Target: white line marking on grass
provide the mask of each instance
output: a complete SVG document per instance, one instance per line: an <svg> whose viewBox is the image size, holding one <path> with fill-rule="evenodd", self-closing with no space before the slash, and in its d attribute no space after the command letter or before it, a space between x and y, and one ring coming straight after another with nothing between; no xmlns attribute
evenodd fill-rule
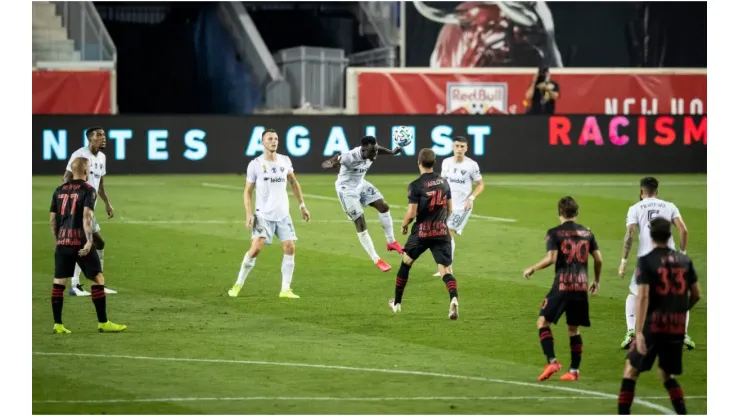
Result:
<svg viewBox="0 0 740 416"><path fill-rule="evenodd" d="M475 214L471 214L471 218L474 218L492 221L503 222L517 222L516 219L487 216ZM218 184L208 183L202 183L202 186L206 187L222 189L235 190L242 190L243 188L235 186L229 185ZM322 195L308 194L304 194L302 195L306 198L321 200L332 201L337 201L338 203L338 198L334 197L330 197ZM389 204L389 207L395 209L406 209L406 206L402 206L393 204Z"/></svg>
<svg viewBox="0 0 740 416"><path fill-rule="evenodd" d="M614 400L610 397L590 396L499 396L477 397L447 397L443 396L437 397L432 396L428 397L281 397L253 396L251 397L180 397L168 398L110 399L74 400L36 400L32 403L43 404L99 404L181 402L216 401L328 401L353 402L411 401L517 401L521 400L534 401L567 400ZM706 399L706 396L685 396L684 398L689 400L700 399ZM667 396L647 396L642 399L667 399Z"/></svg>
<svg viewBox="0 0 740 416"><path fill-rule="evenodd" d="M184 362L257 365L271 366L309 368L392 374L413 375L497 383L528 387L533 387L600 397L606 399L617 399L618 395L567 387L557 386L546 383L535 383L480 377L419 371L357 367L316 364L244 360L212 359L138 356L78 353L52 352L33 352L34 355L47 356L67 356L112 359L121 359L155 361ZM641 399L635 398L634 403L659 411L666 415L675 413L666 407Z"/></svg>
<svg viewBox="0 0 740 416"><path fill-rule="evenodd" d="M172 224L193 225L198 224L243 224L245 220L113 220L104 224L107 226L109 225L122 224L141 225ZM351 223L351 221L347 219L341 220L322 220L312 219L311 223ZM49 221L33 221L33 225L49 225ZM380 220L369 219L365 222L372 223L380 223ZM395 220L400 221L403 219L397 217Z"/></svg>

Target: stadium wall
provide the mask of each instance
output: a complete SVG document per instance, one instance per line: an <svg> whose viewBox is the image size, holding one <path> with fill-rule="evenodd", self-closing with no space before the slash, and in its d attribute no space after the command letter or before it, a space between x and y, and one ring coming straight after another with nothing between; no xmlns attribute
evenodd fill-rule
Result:
<svg viewBox="0 0 740 416"><path fill-rule="evenodd" d="M416 173L415 156L421 148L430 147L442 157L452 153L452 137L465 134L469 141L469 155L477 160L485 172L520 173L705 173L707 167L706 116L609 116L605 115L523 116L288 116L281 115L251 116L112 116L35 115L33 119L33 174L61 174L71 153L85 144L84 129L93 126L104 126L108 135L107 155L111 174L220 173L243 173L249 160L261 152L260 135L265 128L275 128L281 139L280 152L290 156L297 171L301 173L322 173L321 162L336 153L356 146L363 135L376 135L381 146L392 147L391 132L394 126L407 125L415 131L416 140L396 158L380 158L373 166L373 173Z"/></svg>

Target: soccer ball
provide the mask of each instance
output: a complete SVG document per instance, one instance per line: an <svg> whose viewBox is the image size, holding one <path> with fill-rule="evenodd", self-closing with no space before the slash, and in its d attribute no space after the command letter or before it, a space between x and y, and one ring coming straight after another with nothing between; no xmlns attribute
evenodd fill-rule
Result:
<svg viewBox="0 0 740 416"><path fill-rule="evenodd" d="M411 129L407 126L399 126L394 129L393 134L393 138L397 146L401 147L405 147L411 144L414 138L414 135Z"/></svg>

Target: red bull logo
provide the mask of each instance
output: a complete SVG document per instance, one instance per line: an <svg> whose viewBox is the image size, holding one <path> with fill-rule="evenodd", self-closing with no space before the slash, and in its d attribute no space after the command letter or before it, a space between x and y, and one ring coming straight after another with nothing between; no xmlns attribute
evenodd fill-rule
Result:
<svg viewBox="0 0 740 416"><path fill-rule="evenodd" d="M446 112L449 114L507 114L507 83L447 83L446 106Z"/></svg>

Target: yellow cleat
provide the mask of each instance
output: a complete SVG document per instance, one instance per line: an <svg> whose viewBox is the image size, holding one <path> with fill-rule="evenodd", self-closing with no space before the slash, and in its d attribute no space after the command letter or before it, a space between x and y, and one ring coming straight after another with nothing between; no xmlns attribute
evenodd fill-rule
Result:
<svg viewBox="0 0 740 416"><path fill-rule="evenodd" d="M282 298L288 298L297 299L301 297L293 293L292 289L288 289L290 290L280 292L279 297Z"/></svg>
<svg viewBox="0 0 740 416"><path fill-rule="evenodd" d="M72 332L64 327L63 324L54 324L53 331L54 334L71 334Z"/></svg>
<svg viewBox="0 0 740 416"><path fill-rule="evenodd" d="M231 297L237 297L239 293L242 288L242 285L235 284L228 292L228 295Z"/></svg>
<svg viewBox="0 0 740 416"><path fill-rule="evenodd" d="M121 332L128 328L127 327L126 325L116 324L110 321L109 321L105 323L98 323L98 331L102 333L105 332Z"/></svg>

